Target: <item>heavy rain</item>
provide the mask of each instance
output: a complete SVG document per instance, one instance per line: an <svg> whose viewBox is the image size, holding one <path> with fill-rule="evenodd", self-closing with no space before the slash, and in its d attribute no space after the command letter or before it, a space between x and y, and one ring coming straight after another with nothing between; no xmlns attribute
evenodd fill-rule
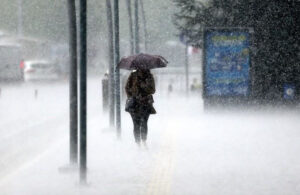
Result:
<svg viewBox="0 0 300 195"><path fill-rule="evenodd" d="M0 13L0 195L68 195L79 194L86 195L137 194L170 195L268 195L300 195L300 104L300 33L299 24L300 0L122 0L1 0Z"/></svg>

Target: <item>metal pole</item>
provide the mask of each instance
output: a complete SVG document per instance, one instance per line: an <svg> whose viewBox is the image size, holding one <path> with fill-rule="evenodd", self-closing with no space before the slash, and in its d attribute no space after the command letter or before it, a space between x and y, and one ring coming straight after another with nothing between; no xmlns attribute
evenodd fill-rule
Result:
<svg viewBox="0 0 300 195"><path fill-rule="evenodd" d="M134 5L135 9L135 52L137 55L140 51L139 44L139 21L138 14L139 16L138 5L138 0L135 0L135 5L134 3L135 7Z"/></svg>
<svg viewBox="0 0 300 195"><path fill-rule="evenodd" d="M120 55L119 36L119 2L118 0L114 0L114 21L115 47L115 82L116 106L116 121L117 133L119 137L121 134L121 119L120 100L120 75L119 68L116 67L118 63L120 60Z"/></svg>
<svg viewBox="0 0 300 195"><path fill-rule="evenodd" d="M70 62L69 85L69 95L70 111L69 115L70 119L70 155L70 163L73 164L78 163L78 92L77 87L78 89L77 79L78 81L77 74L77 38L76 15L76 11L75 0L68 0L68 5L69 27L69 48Z"/></svg>
<svg viewBox="0 0 300 195"><path fill-rule="evenodd" d="M23 0L18 0L18 36L21 37L23 36Z"/></svg>
<svg viewBox="0 0 300 195"><path fill-rule="evenodd" d="M130 45L130 53L131 55L134 54L134 39L133 28L132 15L131 4L131 0L127 0L127 6L129 18L129 25L130 41L129 39Z"/></svg>
<svg viewBox="0 0 300 195"><path fill-rule="evenodd" d="M144 26L143 24L144 34L144 38L145 52L147 52L148 48L148 35L147 26L146 15L144 7L144 1L142 0L140 0L141 8L143 22Z"/></svg>
<svg viewBox="0 0 300 195"><path fill-rule="evenodd" d="M107 19L108 31L108 35L109 41L108 39L109 58L109 115L110 127L114 127L115 125L115 105L114 86L114 46L113 38L114 40L113 33L113 22L112 11L111 0L106 0Z"/></svg>
<svg viewBox="0 0 300 195"><path fill-rule="evenodd" d="M189 95L189 64L188 49L188 44L186 44L185 51L185 67L186 83L186 95Z"/></svg>
<svg viewBox="0 0 300 195"><path fill-rule="evenodd" d="M86 0L80 0L80 179L81 183L86 183L87 169L87 116L87 37L86 20L87 14L86 3L87 5Z"/></svg>

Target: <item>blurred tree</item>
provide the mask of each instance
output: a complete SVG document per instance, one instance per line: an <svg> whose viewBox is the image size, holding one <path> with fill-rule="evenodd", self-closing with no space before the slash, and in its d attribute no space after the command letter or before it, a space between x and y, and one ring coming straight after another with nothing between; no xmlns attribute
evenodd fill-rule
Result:
<svg viewBox="0 0 300 195"><path fill-rule="evenodd" d="M276 1L272 0L267 0L263 1L257 0L212 0L208 1L190 0L173 0L179 9L174 18L174 25L186 36L189 43L196 46L201 47L203 28L206 27L251 27L254 29L252 46L253 46L252 64L253 82L254 80L253 93L254 97L261 98L269 97L273 99L282 97L282 88L284 83L292 83L296 85L298 98L300 86L299 84L300 72L299 74L300 67L299 63L300 59L299 48L300 44L299 40L300 34L299 26L300 2L293 0L280 0ZM272 93L274 95L268 96L268 93Z"/></svg>

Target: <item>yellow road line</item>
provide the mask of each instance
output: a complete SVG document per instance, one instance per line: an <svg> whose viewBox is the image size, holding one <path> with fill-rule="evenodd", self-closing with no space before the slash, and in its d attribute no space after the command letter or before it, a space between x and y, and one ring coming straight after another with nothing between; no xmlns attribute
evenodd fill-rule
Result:
<svg viewBox="0 0 300 195"><path fill-rule="evenodd" d="M175 149L176 144L177 128L179 127L173 128L170 124L166 126L166 129L162 139L163 139L162 149L161 150L158 155L154 165L154 169L153 174L149 183L148 184L146 192L147 195L166 195L170 194L171 190L172 178L172 174L174 169L175 163L175 155L176 147Z"/></svg>

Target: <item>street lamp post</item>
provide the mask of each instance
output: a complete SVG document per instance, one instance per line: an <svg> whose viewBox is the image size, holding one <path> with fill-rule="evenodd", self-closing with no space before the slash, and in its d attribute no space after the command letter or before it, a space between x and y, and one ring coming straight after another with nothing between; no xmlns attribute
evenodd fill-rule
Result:
<svg viewBox="0 0 300 195"><path fill-rule="evenodd" d="M188 48L189 48L188 45L187 37L186 37L185 33L181 33L179 38L182 43L184 43L185 47L184 50L185 48L185 75L186 81L185 85L186 83L185 89L186 87L186 94L188 97L189 93L189 63Z"/></svg>
<svg viewBox="0 0 300 195"><path fill-rule="evenodd" d="M127 5L129 20L129 25L130 41L130 54L133 55L134 53L134 41L133 28L132 17L131 4L131 0L127 0L126 3L127 1Z"/></svg>
<svg viewBox="0 0 300 195"><path fill-rule="evenodd" d="M120 72L118 67L117 69L117 65L120 60L120 51L119 28L119 2L118 0L114 0L114 27L115 43L114 50L115 50L114 54L115 60L115 87L116 93L115 91L116 99L116 123L117 133L119 137L121 134L121 122L120 97Z"/></svg>
<svg viewBox="0 0 300 195"><path fill-rule="evenodd" d="M140 51L139 44L139 16L138 18L139 14L139 10L138 3L139 0L135 0L135 5L134 3L135 11L135 52L137 55Z"/></svg>
<svg viewBox="0 0 300 195"><path fill-rule="evenodd" d="M147 52L148 48L148 35L147 26L146 15L144 7L144 1L142 0L140 0L141 8L142 17L143 21L144 35L144 44L145 52Z"/></svg>
<svg viewBox="0 0 300 195"><path fill-rule="evenodd" d="M87 15L86 0L80 0L80 182L82 183L86 183L87 171L87 32L86 19Z"/></svg>
<svg viewBox="0 0 300 195"><path fill-rule="evenodd" d="M113 24L112 11L111 0L106 0L107 19L108 31L108 35L109 41L108 39L109 55L109 115L110 127L114 127L115 125L115 108L114 83L114 47L113 38L114 40L113 33Z"/></svg>
<svg viewBox="0 0 300 195"><path fill-rule="evenodd" d="M70 112L70 163L73 164L77 164L78 162L78 100L77 79L78 81L77 74L77 38L76 17L76 13L75 0L68 0L68 5L69 27L69 45L70 61L69 90Z"/></svg>
<svg viewBox="0 0 300 195"><path fill-rule="evenodd" d="M188 49L188 45L186 42L185 47L185 66L186 82L186 94L188 97L189 93L189 62Z"/></svg>
<svg viewBox="0 0 300 195"><path fill-rule="evenodd" d="M18 0L18 36L21 37L23 36L23 0Z"/></svg>

